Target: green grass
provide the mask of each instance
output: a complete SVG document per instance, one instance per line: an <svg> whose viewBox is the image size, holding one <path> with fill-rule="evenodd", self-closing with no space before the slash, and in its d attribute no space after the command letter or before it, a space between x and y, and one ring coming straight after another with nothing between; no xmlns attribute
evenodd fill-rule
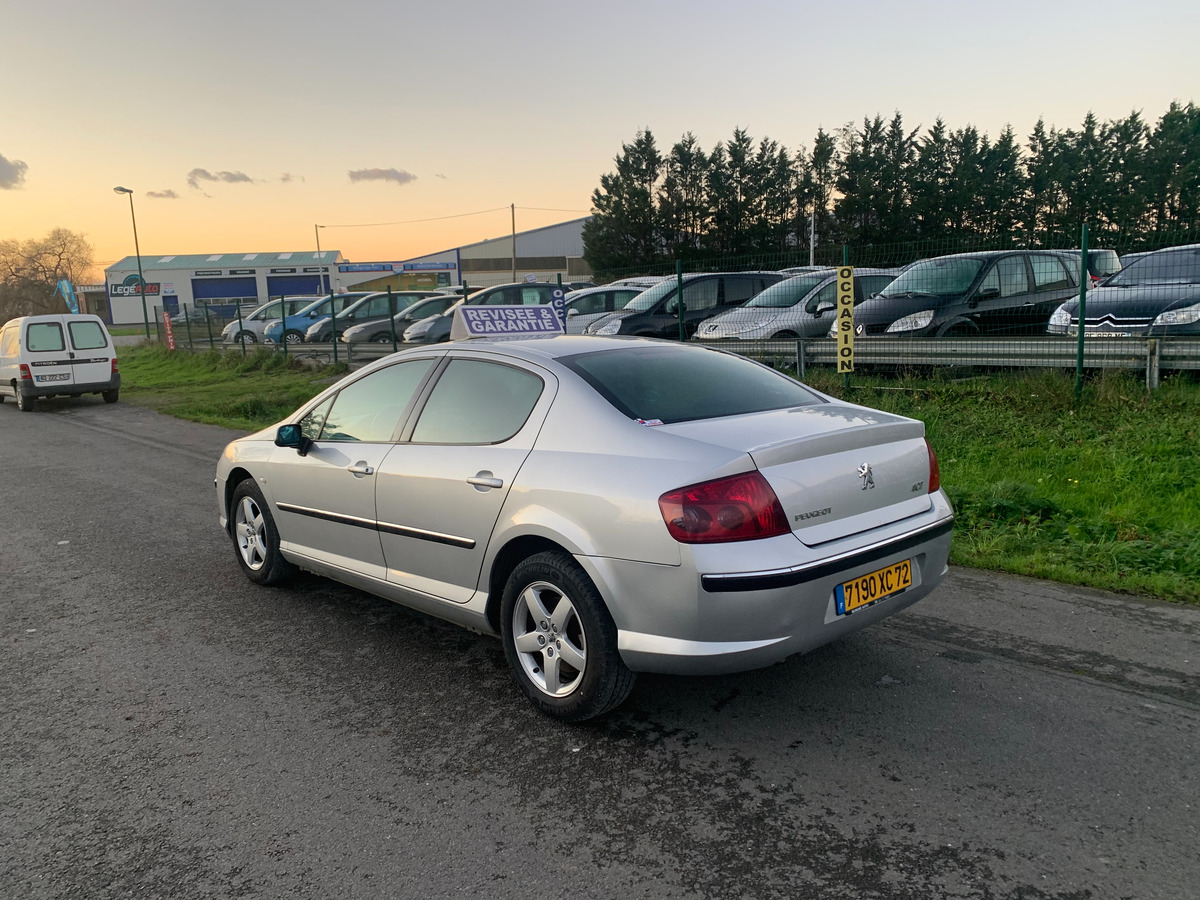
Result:
<svg viewBox="0 0 1200 900"><path fill-rule="evenodd" d="M176 417L243 430L256 430L281 419L329 385L330 381L346 371L346 366L328 366L315 370L285 356L261 348L244 356L240 353L169 351L158 344L121 349L122 398Z"/></svg>
<svg viewBox="0 0 1200 900"><path fill-rule="evenodd" d="M1109 374L1086 383L1081 403L1075 401L1073 376L1054 371L954 379L943 376L893 378L853 375L848 400L921 419L940 460L942 482L957 511L952 563L1200 604L1200 383L1181 377L1169 379L1152 394L1132 374ZM149 345L121 350L122 397L181 418L252 431L279 420L323 388L345 368L314 371L271 351L190 354ZM826 393L843 396L843 379L829 370L814 369L805 380Z"/></svg>
<svg viewBox="0 0 1200 900"><path fill-rule="evenodd" d="M955 507L957 518L952 563L1200 604L1200 384L1185 377L1172 378L1151 394L1132 374L1109 374L1086 383L1081 402L1075 403L1073 376L1055 372L985 376L966 380L890 379L852 376L850 393L845 394L841 377L819 369L807 379L816 388L852 401L922 419L940 460L942 482Z"/></svg>

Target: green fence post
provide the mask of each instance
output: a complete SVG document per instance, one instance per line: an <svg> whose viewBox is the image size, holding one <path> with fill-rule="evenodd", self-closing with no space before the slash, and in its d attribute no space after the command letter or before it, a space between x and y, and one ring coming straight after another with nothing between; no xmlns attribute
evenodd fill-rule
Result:
<svg viewBox="0 0 1200 900"><path fill-rule="evenodd" d="M336 366L338 362L338 355L336 317L337 313L336 308L336 301L331 300L330 306L331 312L331 329L333 344L333 362Z"/></svg>
<svg viewBox="0 0 1200 900"><path fill-rule="evenodd" d="M1081 242L1079 299L1078 314L1077 363L1076 373L1075 394L1077 403L1081 399L1083 380L1083 366L1085 335L1085 309L1087 286L1089 278L1088 257L1089 227L1086 222L1082 226Z"/></svg>
<svg viewBox="0 0 1200 900"><path fill-rule="evenodd" d="M391 328L391 336L393 352L397 352L396 322L395 318L397 310L395 298L389 285L387 288L389 315L389 319Z"/></svg>
<svg viewBox="0 0 1200 900"><path fill-rule="evenodd" d="M677 298L678 326L679 332L679 339L682 343L685 339L684 317L682 260L676 260Z"/></svg>
<svg viewBox="0 0 1200 900"><path fill-rule="evenodd" d="M238 302L235 307L238 321L238 331L240 335L243 330L243 322L240 302ZM246 343L244 336L240 342L243 356L247 356Z"/></svg>
<svg viewBox="0 0 1200 900"><path fill-rule="evenodd" d="M190 309L185 306L185 327L188 338L189 350L194 350L192 335L190 328Z"/></svg>
<svg viewBox="0 0 1200 900"><path fill-rule="evenodd" d="M214 348L215 345L212 330L211 316L207 300L204 304L205 318L207 325L208 334L210 345L210 350Z"/></svg>

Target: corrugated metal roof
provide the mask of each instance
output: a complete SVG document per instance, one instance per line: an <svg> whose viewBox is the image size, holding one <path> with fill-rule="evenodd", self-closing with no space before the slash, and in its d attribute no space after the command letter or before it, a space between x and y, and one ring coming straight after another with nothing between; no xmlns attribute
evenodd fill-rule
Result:
<svg viewBox="0 0 1200 900"><path fill-rule="evenodd" d="M571 256L581 256L583 251L582 240L582 227L592 216L581 218L528 230L516 232L518 256L560 255ZM403 262L435 261L456 253L461 254L463 259L487 257L494 248L504 251L495 255L504 256L510 253L512 234L502 236L426 254L408 259Z"/></svg>
<svg viewBox="0 0 1200 900"><path fill-rule="evenodd" d="M345 261L339 250L324 250L318 258L316 251L300 251L269 253L260 252L254 253L236 252L216 254L164 255L143 254L141 259L142 271L200 269L210 269L222 267L243 268L310 266L317 264L332 265ZM137 256L128 256L105 268L107 270L137 271Z"/></svg>

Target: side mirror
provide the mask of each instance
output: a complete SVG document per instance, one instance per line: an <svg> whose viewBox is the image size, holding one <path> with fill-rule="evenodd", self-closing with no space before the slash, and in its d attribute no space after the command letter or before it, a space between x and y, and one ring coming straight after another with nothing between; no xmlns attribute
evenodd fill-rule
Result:
<svg viewBox="0 0 1200 900"><path fill-rule="evenodd" d="M1000 297L1000 289L996 287L989 287L980 290L974 299L976 302L984 300L996 299L996 298Z"/></svg>
<svg viewBox="0 0 1200 900"><path fill-rule="evenodd" d="M815 317L820 318L827 312L834 310L836 308L834 304L825 303L818 305L814 312Z"/></svg>
<svg viewBox="0 0 1200 900"><path fill-rule="evenodd" d="M314 442L303 434L298 424L279 425L274 442L276 446L296 448L300 456L306 456Z"/></svg>
<svg viewBox="0 0 1200 900"><path fill-rule="evenodd" d="M575 317L580 314L580 311L576 308L573 307L567 311L567 318Z"/></svg>

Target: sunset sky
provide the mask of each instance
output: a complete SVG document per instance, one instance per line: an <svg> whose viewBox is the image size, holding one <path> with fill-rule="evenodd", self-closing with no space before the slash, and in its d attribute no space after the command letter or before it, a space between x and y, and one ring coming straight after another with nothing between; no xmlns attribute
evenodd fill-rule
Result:
<svg viewBox="0 0 1200 900"><path fill-rule="evenodd" d="M707 150L739 127L795 150L809 146L816 131L899 110L910 130L943 117L952 129L971 123L992 135L1011 123L1023 143L1039 117L1060 128L1077 127L1089 110L1105 120L1139 110L1153 124L1173 100L1200 100L1200 4L1193 0L974 3L933 0L806 3L760 0L583 4L555 2L384 4L212 0L204 4L65 0L8 5L0 31L0 239L38 238L59 225L86 234L101 266L134 252L128 198L113 194L115 184L133 188L142 254L311 250L317 223L322 247L357 261L402 259L508 233L514 203L519 231L579 217L589 212L591 193L624 143L648 127L664 151L689 129Z"/></svg>

